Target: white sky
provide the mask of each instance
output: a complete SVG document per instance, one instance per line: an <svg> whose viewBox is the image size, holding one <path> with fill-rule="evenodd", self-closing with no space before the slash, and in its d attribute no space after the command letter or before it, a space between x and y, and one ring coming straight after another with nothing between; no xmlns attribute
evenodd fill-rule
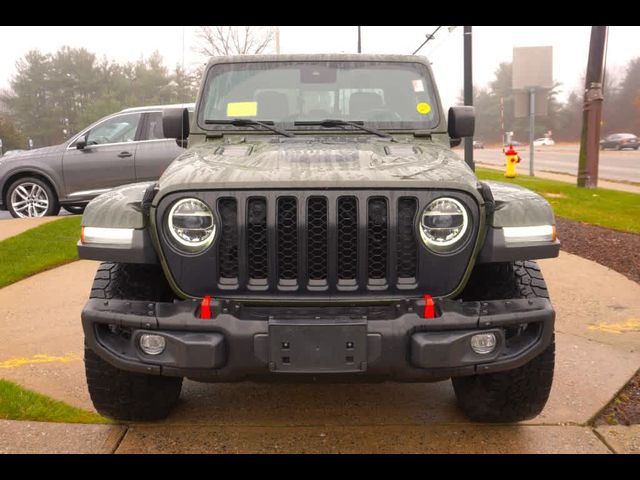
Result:
<svg viewBox="0 0 640 480"><path fill-rule="evenodd" d="M186 26L162 27L144 26L111 27L107 26L23 27L0 27L0 88L7 88L11 77L15 72L15 62L29 50L36 48L43 52L55 52L60 46L83 47L97 54L120 62L133 61L150 54L157 49L171 68L178 63L190 66L205 61L191 50L195 43L196 27ZM553 78L562 83L560 99L564 99L577 86L586 68L591 26L554 27L518 26L473 27L473 78L475 86L483 86L493 79L493 73L500 62L511 61L513 46L553 46ZM443 26L434 39L427 43L419 53L430 58L445 108L454 104L461 91L463 82L463 54L462 26L450 32ZM312 53L357 52L357 28L352 26L280 26L281 53ZM362 31L362 47L364 53L392 53L411 54L425 39L425 35L433 32L436 26L363 26ZM622 73L624 65L632 58L640 56L640 27L611 26L609 30L607 68L609 72Z"/></svg>

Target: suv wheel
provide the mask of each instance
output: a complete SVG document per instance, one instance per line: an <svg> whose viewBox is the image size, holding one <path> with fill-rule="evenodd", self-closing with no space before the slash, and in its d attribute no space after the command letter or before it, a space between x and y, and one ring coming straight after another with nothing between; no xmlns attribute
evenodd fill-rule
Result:
<svg viewBox="0 0 640 480"><path fill-rule="evenodd" d="M25 177L17 180L10 185L7 191L6 200L7 207L12 216L16 218L22 218L52 216L57 215L60 209L57 197L54 191L48 183L38 178L32 177Z"/></svg>
<svg viewBox="0 0 640 480"><path fill-rule="evenodd" d="M509 371L480 375L453 378L452 382L459 405L469 419L474 421L485 422L514 422L533 418L541 412L547 402L552 384L554 368L555 345L553 341L543 352L523 366ZM528 261L517 261L511 264L482 265L483 271L476 276L478 283L470 281L470 296L478 300L488 300L514 298L550 298L541 272L536 262Z"/></svg>
<svg viewBox="0 0 640 480"><path fill-rule="evenodd" d="M87 383L92 402L99 413L118 420L129 421L141 421L158 420L167 417L180 396L183 378L179 377L168 377L130 372L119 369L107 362L85 345L85 367ZM90 298L159 301L166 301L171 299L173 295L165 280L159 266L109 263L102 263L97 271L92 288Z"/></svg>
<svg viewBox="0 0 640 480"><path fill-rule="evenodd" d="M71 214L83 214L86 207L86 205L66 205L61 208L63 208L68 212Z"/></svg>

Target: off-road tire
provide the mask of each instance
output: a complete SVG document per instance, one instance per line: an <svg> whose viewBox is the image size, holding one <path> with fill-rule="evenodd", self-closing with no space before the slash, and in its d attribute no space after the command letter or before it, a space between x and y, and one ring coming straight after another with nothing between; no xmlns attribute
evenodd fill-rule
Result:
<svg viewBox="0 0 640 480"><path fill-rule="evenodd" d="M552 384L554 370L555 346L553 338L551 344L536 357L521 367L508 371L479 375L452 378L453 387L460 407L469 419L480 422L513 422L525 420L535 417L541 412L547 402ZM518 261L511 263L484 267L484 281L480 282L480 275L476 275L478 282L489 286L480 294L487 300L513 298L549 298L548 291L541 272L536 262L530 261ZM481 292L476 291L469 296L476 297ZM495 277L489 276L492 269ZM471 287L479 287L471 283Z"/></svg>
<svg viewBox="0 0 640 480"><path fill-rule="evenodd" d="M13 181L6 191L5 200L5 204L12 217L17 218L23 218L16 211L12 203L11 198L14 190L23 184L33 184L37 185L43 189L46 195L48 202L48 207L41 217L52 216L59 215L60 207L57 195L53 187L48 182L36 177L23 177ZM33 218L30 215L29 218Z"/></svg>
<svg viewBox="0 0 640 480"><path fill-rule="evenodd" d="M179 377L169 377L129 372L116 368L85 345L84 359L87 384L92 401L97 411L108 417L124 421L148 421L166 418L179 398L183 379ZM97 271L89 298L142 300L155 301L167 301L172 297L172 293L159 266L110 263L102 263Z"/></svg>

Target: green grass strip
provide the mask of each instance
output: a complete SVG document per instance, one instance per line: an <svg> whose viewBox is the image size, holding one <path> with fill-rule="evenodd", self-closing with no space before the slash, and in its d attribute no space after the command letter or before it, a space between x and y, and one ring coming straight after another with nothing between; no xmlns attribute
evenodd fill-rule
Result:
<svg viewBox="0 0 640 480"><path fill-rule="evenodd" d="M572 184L559 181L527 176L519 176L514 179L508 179L499 171L479 167L476 172L478 177L482 180L493 180L517 184L530 189L542 195L552 206L556 216L626 232L640 233L640 195L633 193L600 188L595 189L579 188Z"/></svg>
<svg viewBox="0 0 640 480"><path fill-rule="evenodd" d="M37 273L78 259L76 244L80 235L81 216L73 216L47 223L26 231L18 235L0 241L0 288Z"/></svg>
<svg viewBox="0 0 640 480"><path fill-rule="evenodd" d="M0 419L11 420L24 420L67 423L104 424L113 423L109 420L95 413L80 409L38 393L25 389L14 383L0 378Z"/></svg>

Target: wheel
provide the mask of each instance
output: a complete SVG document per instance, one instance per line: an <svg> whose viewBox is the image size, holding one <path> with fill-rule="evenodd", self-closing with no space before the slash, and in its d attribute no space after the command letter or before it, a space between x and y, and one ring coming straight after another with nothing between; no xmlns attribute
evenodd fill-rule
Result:
<svg viewBox="0 0 640 480"><path fill-rule="evenodd" d="M452 378L453 387L459 405L469 419L480 422L514 422L533 418L541 412L548 399L553 379L555 355L555 344L553 340L551 344L539 355L521 367L508 371L473 376ZM471 283L471 289L468 296L478 299L539 298L550 298L541 272L536 262L528 261L518 261L507 264L483 265Z"/></svg>
<svg viewBox="0 0 640 480"><path fill-rule="evenodd" d="M13 217L18 218L53 216L58 214L60 209L57 197L51 186L47 182L35 177L24 177L15 181L9 186L6 196L6 204L9 211Z"/></svg>
<svg viewBox="0 0 640 480"><path fill-rule="evenodd" d="M166 418L179 398L183 381L182 377L171 377L143 374L125 371L117 368L107 362L85 345L84 359L87 384L91 399L97 411L101 414L114 419L126 421L148 421ZM110 298L137 300L162 301L171 301L173 295L159 266L109 263L102 263L97 271L89 298L112 299Z"/></svg>
<svg viewBox="0 0 640 480"><path fill-rule="evenodd" d="M63 208L68 212L72 214L83 214L86 207L86 205L67 205L62 207Z"/></svg>

